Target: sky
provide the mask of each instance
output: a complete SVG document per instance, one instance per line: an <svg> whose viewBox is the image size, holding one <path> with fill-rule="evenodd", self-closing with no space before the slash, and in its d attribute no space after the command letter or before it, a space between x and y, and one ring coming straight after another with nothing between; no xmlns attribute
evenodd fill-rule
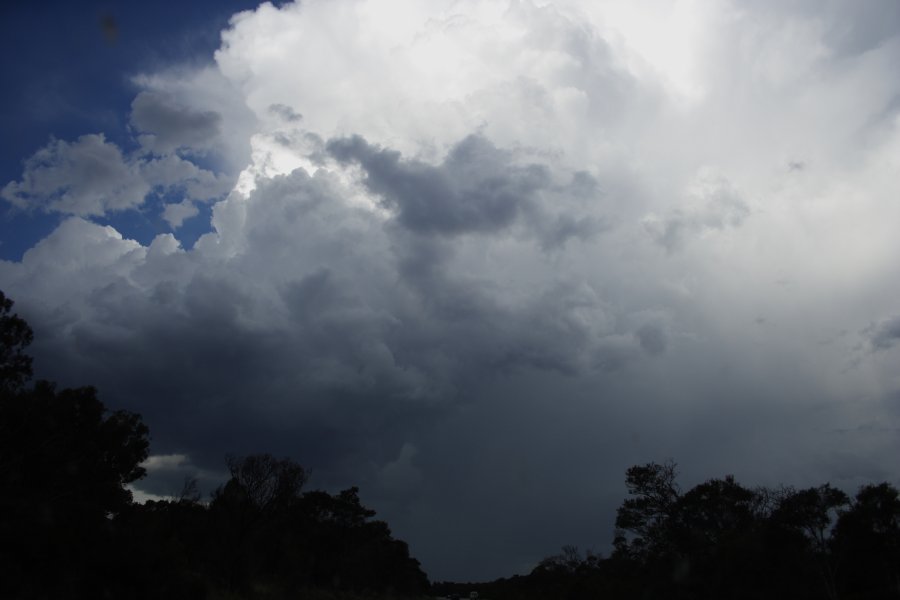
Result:
<svg viewBox="0 0 900 600"><path fill-rule="evenodd" d="M730 473L745 485L835 485L852 492L862 483L900 480L900 77L900 5L894 1L632 1L310 0L298 3L52 3L0 9L2 70L9 92L0 99L0 286L35 330L35 375L69 385L95 384L107 406L140 412L153 433L148 477L137 485L139 497L176 495L186 474L210 491L225 479L224 455L265 452L293 458L313 471L310 485L335 491L352 485L409 546L432 580L485 580L525 572L566 543L608 553L629 465L676 460L684 487Z"/></svg>

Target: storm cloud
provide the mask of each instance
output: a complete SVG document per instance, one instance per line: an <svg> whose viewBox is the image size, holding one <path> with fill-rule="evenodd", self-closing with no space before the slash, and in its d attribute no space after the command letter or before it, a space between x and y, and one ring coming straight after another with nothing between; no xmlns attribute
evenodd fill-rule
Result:
<svg viewBox="0 0 900 600"><path fill-rule="evenodd" d="M185 474L199 474L208 490L222 474L223 455L264 451L293 457L313 471L313 486L361 486L363 500L378 510L434 579L478 580L525 572L565 543L607 551L628 465L675 458L687 484L731 472L746 484L835 484L850 489L874 476L896 480L897 381L898 314L897 158L900 154L900 81L893 74L900 51L898 30L845 3L607 3L407 2L395 20L375 1L310 1L235 14L211 63L140 75L130 117L137 149L129 154L97 134L53 143L25 162L22 179L3 188L6 201L70 215L17 262L0 261L0 285L35 329L36 373L68 385L95 384L107 405L141 412L154 435L146 494L172 494ZM157 214L171 226L143 245L100 218L131 210ZM203 204L212 203L208 227L192 246L181 242L178 226L206 219Z"/></svg>

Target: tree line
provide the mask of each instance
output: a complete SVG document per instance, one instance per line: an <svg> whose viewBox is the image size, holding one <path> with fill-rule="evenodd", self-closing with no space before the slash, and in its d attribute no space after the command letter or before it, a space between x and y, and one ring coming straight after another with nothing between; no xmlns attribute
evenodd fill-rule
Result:
<svg viewBox="0 0 900 600"><path fill-rule="evenodd" d="M582 553L572 546L563 547L563 553L545 558L529 574L480 584L435 583L435 593L466 596L470 590L479 590L481 596L497 600L610 598L681 599L727 599L866 600L900 598L900 499L897 488L887 482L862 486L853 497L828 484L803 489L744 487L731 476L708 480L683 493L678 483L675 463L635 465L626 471L628 497L617 510L612 554L606 558L592 552Z"/></svg>
<svg viewBox="0 0 900 600"><path fill-rule="evenodd" d="M0 291L0 598L86 598L185 599L208 598L355 598L375 596L413 597L422 595L430 585L418 562L411 557L406 543L393 537L388 525L362 504L356 487L333 494L317 490L303 491L309 473L294 461L265 454L226 458L230 477L204 504L194 482L188 482L179 498L136 504L127 485L146 475L141 463L149 456L149 430L136 413L107 410L92 387L59 390L47 380L31 384L32 360L25 352L34 335L25 321L12 312L12 302Z"/></svg>

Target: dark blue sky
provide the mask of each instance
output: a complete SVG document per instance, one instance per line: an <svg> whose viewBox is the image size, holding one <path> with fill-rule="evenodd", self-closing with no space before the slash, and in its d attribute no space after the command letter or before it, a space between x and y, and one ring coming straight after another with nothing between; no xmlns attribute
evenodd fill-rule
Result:
<svg viewBox="0 0 900 600"><path fill-rule="evenodd" d="M0 129L3 139L0 149L0 187L22 176L22 161L46 144L51 137L69 141L85 134L103 132L107 138L127 150L136 142L127 133L130 105L136 93L130 78L137 74L170 67L174 64L211 60L220 40L220 33L233 13L256 7L257 2L242 0L179 2L165 0L153 2L86 1L82 2L10 2L0 8L0 71L7 91L0 95ZM50 233L63 217L58 214L23 214L4 202L0 206L0 259L16 260L39 239ZM114 216L114 222L123 234L146 243L160 230L159 217L129 212ZM192 237L188 230L181 237ZM195 219L195 225L206 219Z"/></svg>

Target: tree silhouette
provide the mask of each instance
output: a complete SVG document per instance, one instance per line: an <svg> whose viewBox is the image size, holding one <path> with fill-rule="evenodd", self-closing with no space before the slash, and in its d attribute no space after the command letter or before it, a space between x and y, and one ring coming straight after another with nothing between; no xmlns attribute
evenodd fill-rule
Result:
<svg viewBox="0 0 900 600"><path fill-rule="evenodd" d="M696 486L679 498L675 512L675 522L671 529L675 540L673 546L677 559L674 568L676 578L682 585L705 597L727 595L728 590L735 587L747 589L755 585L758 575L755 568L758 557L760 514L756 511L759 504L756 492L739 485L731 475L721 479L712 479Z"/></svg>
<svg viewBox="0 0 900 600"><path fill-rule="evenodd" d="M219 541L212 553L218 557L218 569L222 582L231 590L246 590L252 580L269 567L267 557L272 549L280 546L281 533L290 527L286 522L291 509L299 500L301 490L307 478L307 473L301 466L289 459L277 459L267 453L243 457L227 456L226 460L231 476L228 482L215 492L210 508L214 530L213 534Z"/></svg>
<svg viewBox="0 0 900 600"><path fill-rule="evenodd" d="M844 492L825 483L821 486L798 491L790 490L782 498L772 514L771 526L777 537L777 552L782 553L790 547L790 553L782 557L784 563L795 563L795 569L800 570L813 563L821 578L821 583L828 598L835 599L839 596L836 579L837 559L831 548L831 530L842 511L851 502Z"/></svg>
<svg viewBox="0 0 900 600"><path fill-rule="evenodd" d="M32 358L24 353L26 347L32 342L33 334L27 323L16 314L10 314L14 302L6 297L4 293L0 290L0 393L8 393L20 389L30 378L32 374Z"/></svg>
<svg viewBox="0 0 900 600"><path fill-rule="evenodd" d="M405 543L393 538L386 523L373 519L376 512L361 505L358 488L353 487L334 495L321 491L300 492L307 477L305 469L288 459L276 459L265 454L237 458L228 456L227 461L232 478L215 493L209 508L210 538L216 540L208 549L217 583L234 593L248 595L261 586L287 593L298 593L307 588L321 588L372 593L390 592L403 595L420 592L427 588L428 582L417 561L411 558Z"/></svg>
<svg viewBox="0 0 900 600"><path fill-rule="evenodd" d="M310 553L307 562L309 577L317 587L328 587L380 594L389 592L404 595L419 594L427 589L428 582L417 561L410 557L407 545L402 541L394 539L385 521L373 520L376 512L361 505L358 488L353 487L332 495L318 490L304 494L297 513L301 520L299 528L307 533Z"/></svg>
<svg viewBox="0 0 900 600"><path fill-rule="evenodd" d="M149 431L136 413L106 410L93 387L57 390L54 384L43 380L26 387L31 375L31 359L24 353L33 336L30 327L10 310L14 304L0 292L0 569L0 598L201 598L207 595L237 597L304 597L313 588L328 588L330 598L349 593L410 595L422 593L430 584L404 542L394 538L385 522L373 519L375 512L363 506L355 486L334 495L320 491L302 493L309 473L294 461L265 454L226 458L231 478L215 492L209 505L202 505L195 481L187 480L179 499L135 505L126 486L144 476L143 461L148 457Z"/></svg>
<svg viewBox="0 0 900 600"><path fill-rule="evenodd" d="M227 456L226 461L232 479L241 489L248 502L258 509L266 510L273 505L293 502L298 498L301 490L309 475L303 467L287 458L277 459L268 453L243 457Z"/></svg>
<svg viewBox="0 0 900 600"><path fill-rule="evenodd" d="M31 359L23 352L33 337L27 324L16 315L8 315L13 303L0 292L0 424L0 542L0 596L5 590L11 597L47 594L65 596L81 595L104 587L98 569L110 547L111 520L131 504L131 493L124 486L145 474L140 464L148 455L148 431L138 415L122 411L108 412L93 387L57 390L52 382L39 381L29 388L24 387L31 374Z"/></svg>
<svg viewBox="0 0 900 600"><path fill-rule="evenodd" d="M862 486L852 502L844 492L828 484L801 490L788 487L750 489L741 485L731 476L706 480L683 493L677 483L675 463L637 465L626 470L627 497L617 511L614 555L605 559L589 554L583 558L572 545L563 548L563 553L545 558L527 575L476 584L441 582L432 587L434 594L467 596L473 589L494 600L582 599L586 598L692 600L749 599L818 600L834 598L853 600L897 599L900 595L900 492L888 483Z"/></svg>
<svg viewBox="0 0 900 600"><path fill-rule="evenodd" d="M862 597L888 597L887 592L891 593L893 598L900 594L900 492L887 482L876 485L867 485L860 488L851 506L841 514L835 527L833 546L841 561L839 575L844 589L852 590Z"/></svg>
<svg viewBox="0 0 900 600"><path fill-rule="evenodd" d="M664 551L671 542L671 528L674 514L681 492L676 481L677 475L675 463L669 462L663 464L651 463L641 466L633 466L626 471L626 484L630 498L626 499L617 511L614 546L617 554L622 557L645 560Z"/></svg>

